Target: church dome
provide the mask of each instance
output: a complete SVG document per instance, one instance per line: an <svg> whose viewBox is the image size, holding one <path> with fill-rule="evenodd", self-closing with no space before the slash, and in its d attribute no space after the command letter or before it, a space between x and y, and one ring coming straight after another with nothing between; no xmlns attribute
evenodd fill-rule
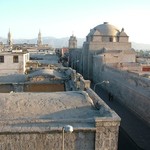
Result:
<svg viewBox="0 0 150 150"><path fill-rule="evenodd" d="M89 35L93 35L94 31L96 31L96 30L100 32L100 35L105 36L116 36L120 33L119 29L112 25L107 22L104 22L104 23L97 26L92 29L91 30L89 34Z"/></svg>

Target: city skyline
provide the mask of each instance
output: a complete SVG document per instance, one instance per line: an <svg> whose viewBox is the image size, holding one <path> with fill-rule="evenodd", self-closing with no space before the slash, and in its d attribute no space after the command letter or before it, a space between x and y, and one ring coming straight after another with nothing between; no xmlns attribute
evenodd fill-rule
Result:
<svg viewBox="0 0 150 150"><path fill-rule="evenodd" d="M150 3L148 0L139 1L131 0L133 1L125 0L120 1L118 0L111 1L111 0L102 1L100 0L71 0L73 1L66 0L62 1L58 0L53 1L49 0L31 0L22 1L16 0L1 0L0 3L1 8L0 11L1 22L0 37L6 38L10 27L10 30L14 39L24 38L29 39L36 38L40 28L43 37L50 36L58 38L70 36L73 32L76 37L81 38L85 38L92 28L104 22L108 22L116 27L120 30L124 28L129 37L129 40L135 42L149 44L149 40L150 30L149 31L150 22L147 17L150 15L149 5Z"/></svg>

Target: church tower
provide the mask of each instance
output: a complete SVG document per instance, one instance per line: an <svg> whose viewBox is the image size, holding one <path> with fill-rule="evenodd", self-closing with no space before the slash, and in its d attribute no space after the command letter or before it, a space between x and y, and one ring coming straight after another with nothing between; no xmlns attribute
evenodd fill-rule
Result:
<svg viewBox="0 0 150 150"><path fill-rule="evenodd" d="M8 33L7 45L11 47L12 47L13 44L12 39L12 35L10 31L10 29Z"/></svg>
<svg viewBox="0 0 150 150"><path fill-rule="evenodd" d="M76 48L77 48L77 41L76 37L72 34L72 36L70 36L69 43L69 49Z"/></svg>
<svg viewBox="0 0 150 150"><path fill-rule="evenodd" d="M37 43L38 47L42 46L42 42L41 31L39 30Z"/></svg>

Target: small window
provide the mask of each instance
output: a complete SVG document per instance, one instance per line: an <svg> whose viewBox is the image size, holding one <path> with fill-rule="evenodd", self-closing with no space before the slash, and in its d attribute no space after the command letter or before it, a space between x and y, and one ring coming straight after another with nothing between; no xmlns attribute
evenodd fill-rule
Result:
<svg viewBox="0 0 150 150"><path fill-rule="evenodd" d="M109 42L113 42L113 37L110 37L109 40Z"/></svg>
<svg viewBox="0 0 150 150"><path fill-rule="evenodd" d="M0 63L4 63L4 56L0 56Z"/></svg>
<svg viewBox="0 0 150 150"><path fill-rule="evenodd" d="M18 56L13 56L13 63L18 63Z"/></svg>

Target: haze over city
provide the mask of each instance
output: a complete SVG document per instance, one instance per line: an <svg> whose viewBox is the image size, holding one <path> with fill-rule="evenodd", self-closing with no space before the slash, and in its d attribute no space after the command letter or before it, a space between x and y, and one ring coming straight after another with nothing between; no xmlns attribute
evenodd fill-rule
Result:
<svg viewBox="0 0 150 150"><path fill-rule="evenodd" d="M16 0L1 0L0 3L1 8L0 13L1 22L0 37L6 38L9 30L12 32L13 38L36 38L40 28L43 37L50 36L58 38L70 36L72 33L79 38L85 38L89 32L91 28L106 21L117 26L121 30L122 26L130 37L130 41L141 43L149 44L149 40L150 30L148 30L150 26L150 21L147 19L150 14L150 10L149 8L150 4L150 0L135 1L137 0L113 0L115 1L109 0L70 0L54 0L56 1L48 0L28 0L24 1Z"/></svg>

